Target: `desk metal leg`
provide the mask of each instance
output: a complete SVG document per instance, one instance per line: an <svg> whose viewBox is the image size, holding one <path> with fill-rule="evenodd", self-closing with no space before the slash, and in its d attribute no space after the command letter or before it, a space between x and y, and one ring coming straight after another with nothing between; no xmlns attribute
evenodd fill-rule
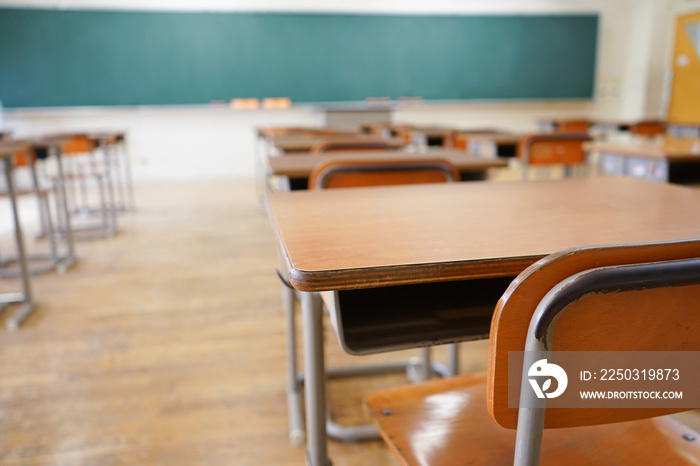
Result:
<svg viewBox="0 0 700 466"><path fill-rule="evenodd" d="M128 149L126 140L122 139L121 143L121 147L122 153L124 157L124 176L127 194L128 196L128 204L126 207L128 211L133 210L135 206L133 184L131 169L130 153Z"/></svg>
<svg viewBox="0 0 700 466"><path fill-rule="evenodd" d="M326 376L324 366L323 327L323 306L321 296L317 293L301 292L302 313L304 332L304 367L305 375L304 379L306 407L307 455L307 463L311 466L329 466L330 462L327 453L326 412Z"/></svg>
<svg viewBox="0 0 700 466"><path fill-rule="evenodd" d="M305 441L305 435L303 422L302 389L302 382L297 376L296 326L295 311L294 307L295 301L295 290L283 283L281 287L282 289L283 306L285 310L287 333L287 360L288 364L287 371L288 376L287 387L287 398L289 422L289 439L293 446L301 446Z"/></svg>
<svg viewBox="0 0 700 466"><path fill-rule="evenodd" d="M113 156L110 143L109 145L104 138L101 142L103 152L105 176L107 185L107 190L109 206L108 210L111 227L111 234L116 234L117 230L117 210L114 186L112 176L111 164L112 162L111 157Z"/></svg>
<svg viewBox="0 0 700 466"><path fill-rule="evenodd" d="M10 298L11 301L22 303L22 307L6 321L6 326L8 330L16 330L34 309L34 302L31 288L22 232L21 229L12 174L12 160L8 157L3 158L5 176L11 203L14 222L19 264L20 268L22 285L22 296L18 297Z"/></svg>
<svg viewBox="0 0 700 466"><path fill-rule="evenodd" d="M56 213L58 226L58 231L61 231L61 224L63 223L64 229L62 233L66 245L67 251L66 255L62 262L66 270L75 263L74 243L73 239L70 215L67 198L64 173L60 148L55 146L50 149L52 153L56 158L58 174L58 189L56 193L57 209ZM60 217L64 217L64 224ZM58 197L62 199L58 203Z"/></svg>

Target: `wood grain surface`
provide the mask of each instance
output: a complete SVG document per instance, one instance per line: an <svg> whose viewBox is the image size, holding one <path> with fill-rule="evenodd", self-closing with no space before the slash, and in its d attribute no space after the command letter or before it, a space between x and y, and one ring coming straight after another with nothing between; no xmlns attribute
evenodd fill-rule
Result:
<svg viewBox="0 0 700 466"><path fill-rule="evenodd" d="M255 466L262 465L297 466L305 463L304 448L289 444L286 398L286 340L279 281L273 272L277 262L274 239L258 206L252 181L136 185L136 211L120 217L120 234L108 240L77 243L78 263L66 275L44 274L31 277L38 307L17 332L5 332L3 319L17 310L15 305L0 315L0 410L0 464L18 466L98 466L115 465L173 466L216 465ZM360 403L367 393L406 383L406 375L332 380L329 395L333 418L348 425L370 422ZM335 466L395 466L394 457L382 441L347 444L331 441L329 450ZM329 366L401 360L418 355L418 350L358 358L347 355L332 341L327 341L326 356ZM28 252L41 252L48 245L36 241L35 198L20 199ZM484 341L461 345L461 371L485 368L487 347ZM7 200L0 199L0 251L9 254L15 248ZM18 290L18 279L0 279L0 293ZM443 362L447 356L443 348L435 348L435 357ZM333 330L326 321L327 336Z"/></svg>
<svg viewBox="0 0 700 466"><path fill-rule="evenodd" d="M547 254L578 246L671 240L696 237L700 231L700 216L696 215L696 206L700 204L700 192L689 188L621 177L502 183L483 182L413 186L341 189L324 192L299 192L270 194L269 215L292 284L300 290L317 291L513 275Z"/></svg>
<svg viewBox="0 0 700 466"><path fill-rule="evenodd" d="M335 139L346 140L352 136L348 135L313 136L313 138L303 134L301 135L291 135L273 136L269 138L270 144L274 147L285 152L309 152L313 146L324 141L331 141ZM374 136L363 135L358 133L355 138L365 141L380 141L390 145L395 148L400 148L406 145L405 140L398 138L382 138Z"/></svg>
<svg viewBox="0 0 700 466"><path fill-rule="evenodd" d="M686 139L669 140L653 140L643 139L626 142L591 142L584 145L585 150L592 152L608 153L651 158L663 158L672 161L691 161L700 162L700 139Z"/></svg>
<svg viewBox="0 0 700 466"><path fill-rule="evenodd" d="M465 376L394 388L367 397L367 404L374 423L403 465L424 466L480 465L488 466L513 464L515 440L515 431L500 427L488 414L485 401L486 393L485 379L483 375ZM540 465L552 465L696 465L700 454L698 442L684 440L683 435L690 435L697 438L700 434L672 417L663 417L634 422L625 422L600 426L544 430Z"/></svg>
<svg viewBox="0 0 700 466"><path fill-rule="evenodd" d="M301 154L290 157L270 157L268 161L268 175L281 175L293 178L307 178L315 167L321 163L330 160L371 160L378 157L385 159L409 160L414 159L437 158L450 160L461 172L481 172L490 168L507 167L507 161L500 158L489 158L457 150L432 149L424 152L386 151L373 151L347 152L340 154Z"/></svg>

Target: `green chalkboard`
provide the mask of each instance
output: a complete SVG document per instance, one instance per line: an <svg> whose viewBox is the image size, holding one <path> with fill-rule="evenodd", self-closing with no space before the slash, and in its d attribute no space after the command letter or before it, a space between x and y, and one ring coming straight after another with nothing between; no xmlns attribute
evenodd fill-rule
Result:
<svg viewBox="0 0 700 466"><path fill-rule="evenodd" d="M289 97L295 102L360 101L373 96L389 97L418 96L427 99L591 99L594 85L598 16L593 14L565 15L458 16L306 14L79 11L1 8L0 13L0 98L6 107L197 104L240 97Z"/></svg>

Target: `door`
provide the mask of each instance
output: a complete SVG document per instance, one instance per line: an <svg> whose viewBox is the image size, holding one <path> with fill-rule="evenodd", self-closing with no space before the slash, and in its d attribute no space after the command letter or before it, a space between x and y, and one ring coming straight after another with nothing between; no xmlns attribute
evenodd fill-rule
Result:
<svg viewBox="0 0 700 466"><path fill-rule="evenodd" d="M669 122L685 124L700 124L700 12L677 17L676 23L675 44L673 59L673 78L668 116Z"/></svg>

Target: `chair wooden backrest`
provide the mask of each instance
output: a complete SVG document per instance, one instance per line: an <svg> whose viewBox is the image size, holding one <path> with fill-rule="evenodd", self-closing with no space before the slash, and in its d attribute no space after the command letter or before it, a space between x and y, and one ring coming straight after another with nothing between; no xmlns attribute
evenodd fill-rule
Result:
<svg viewBox="0 0 700 466"><path fill-rule="evenodd" d="M517 148L517 155L521 162L523 167L523 179L527 179L527 170L530 165L563 165L567 167L574 165L586 163L586 153L583 148L583 143L590 140L588 133L574 132L559 132L557 133L536 134L523 137L520 141Z"/></svg>
<svg viewBox="0 0 700 466"><path fill-rule="evenodd" d="M309 189L320 189L411 184L432 183L458 181L460 177L459 172L453 163L447 160L430 158L408 160L384 159L378 158L374 160L330 160L322 163L315 167L309 178Z"/></svg>
<svg viewBox="0 0 700 466"><path fill-rule="evenodd" d="M332 138L334 139L323 140L313 145L310 152L314 154L324 153L351 152L370 150L380 150L384 149L389 150L396 148L391 143L381 139L367 138L366 139L360 138Z"/></svg>
<svg viewBox="0 0 700 466"><path fill-rule="evenodd" d="M33 166L36 161L36 156L34 148L29 148L25 150L17 151L14 155L13 160L13 164L14 168L29 166Z"/></svg>
<svg viewBox="0 0 700 466"><path fill-rule="evenodd" d="M97 141L93 138L87 135L75 135L61 145L61 153L67 155L90 153L97 145Z"/></svg>
<svg viewBox="0 0 700 466"><path fill-rule="evenodd" d="M590 140L590 138L587 133L575 132L563 132L561 133L538 134L523 137L519 142L517 154L523 163L530 165L547 165L558 164L567 165L584 163L586 159L586 154L582 147L583 143Z"/></svg>
<svg viewBox="0 0 700 466"><path fill-rule="evenodd" d="M554 325L551 351L700 351L700 316L697 311L697 304L700 300L700 284L678 287L666 287L588 295L575 302L563 311ZM508 407L508 353L512 351L524 351L531 318L540 301L560 282L581 272L596 268L700 258L700 239L673 242L591 247L565 251L548 256L529 267L514 280L500 300L492 320L488 377L487 402L489 411L498 424L507 428L516 428L519 409ZM684 409L602 409L558 408L547 410L544 424L545 428L580 426L611 423L647 418L682 411Z"/></svg>
<svg viewBox="0 0 700 466"><path fill-rule="evenodd" d="M556 126L556 130L562 132L587 132L592 124L592 122L588 120L581 119L579 120L563 120L559 122Z"/></svg>
<svg viewBox="0 0 700 466"><path fill-rule="evenodd" d="M629 125L629 132L636 135L643 136L653 136L665 134L667 126L665 122L661 121L650 120L646 121L642 121Z"/></svg>

